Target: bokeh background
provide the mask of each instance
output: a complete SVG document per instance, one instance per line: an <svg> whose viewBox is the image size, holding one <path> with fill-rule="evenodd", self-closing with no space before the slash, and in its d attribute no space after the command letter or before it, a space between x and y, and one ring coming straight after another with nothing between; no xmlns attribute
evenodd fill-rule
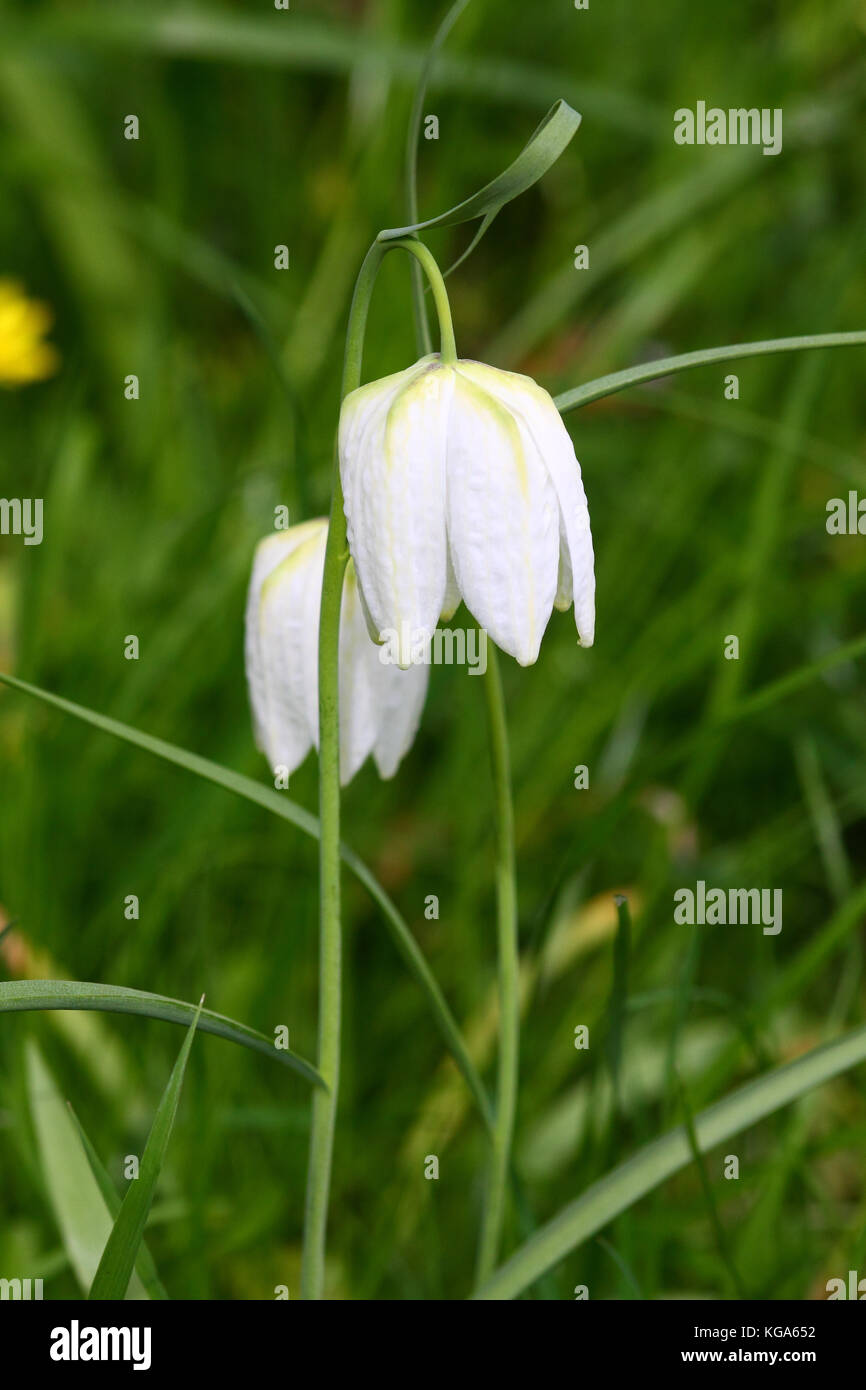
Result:
<svg viewBox="0 0 866 1390"><path fill-rule="evenodd" d="M863 348L707 367L568 416L589 495L598 563L598 638L591 652L577 650L572 615L554 615L536 667L504 669L512 741L525 998L516 1158L524 1201L509 1217L509 1246L648 1138L760 1072L862 1021L866 722L863 658L820 664L864 631L863 539L825 533L826 500L866 486ZM0 274L51 309L57 361L44 381L0 391L0 495L45 498L44 544L0 536L0 668L267 781L250 732L242 657L242 613L252 550L282 502L297 520L326 511L345 322L355 272L377 229L406 221L401 166L413 87L442 7L391 0L176 5L26 2L0 5ZM701 6L616 0L577 13L569 0L472 0L436 67L424 111L439 116L440 136L419 149L421 215L448 208L504 168L557 97L583 112L579 135L543 183L506 209L450 283L460 353L532 373L553 392L659 354L770 336L864 328L864 10L843 0ZM63 975L198 999L267 1033L287 1022L297 1051L315 1056L316 846L273 817L8 689L0 694L0 899L3 977ZM337 1298L462 1298L471 1286L486 1147L479 1120L373 904L347 879L344 1065L330 1232L328 1290ZM533 1296L660 1297L823 1297L827 1278L866 1268L865 1077L853 1071L736 1140L742 1176L723 1182L721 1152L708 1155L709 1195L694 1164L569 1257ZM197 1040L148 1242L173 1298L269 1299L280 1282L297 1291L309 1110L305 1083L253 1054L205 1036ZM419 739L391 784L364 768L344 797L345 832L400 904L491 1082L495 1032L491 811L481 684L458 668L435 669ZM124 1154L139 1153L182 1035L139 1018L7 1015L0 1026L0 1274L44 1275L47 1297L78 1296L47 1191L25 1091L24 1038L34 1036L119 1186ZM675 146L672 111L697 103L784 108L784 152ZM784 929L675 926L672 892L701 878L713 886L782 888ZM368 377L414 360L408 268L392 256L382 272L368 332ZM616 892L626 893L633 918L626 1001L612 1004ZM460 254L471 228L429 237L442 264ZM292 796L315 809L314 758L293 779ZM439 1182L422 1177L427 1153L440 1156ZM740 661L722 659L727 634L740 637ZM739 401L723 398L727 372L739 374ZM126 895L140 895L140 920L124 920ZM573 269L576 244L590 246L590 269ZM140 660L124 660L125 635L140 637ZM590 1050L574 1050L574 1027L589 1025ZM573 788L576 764L589 765L590 789ZM139 116L139 141L123 139L126 115ZM127 374L139 375L140 400L123 398ZM290 269L274 269L275 245L290 247ZM423 917L428 894L440 897L439 920Z"/></svg>

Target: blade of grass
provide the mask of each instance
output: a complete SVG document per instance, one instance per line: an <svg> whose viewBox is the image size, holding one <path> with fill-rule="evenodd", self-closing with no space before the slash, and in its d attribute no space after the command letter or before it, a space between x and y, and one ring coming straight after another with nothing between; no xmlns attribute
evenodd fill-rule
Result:
<svg viewBox="0 0 866 1390"><path fill-rule="evenodd" d="M120 986L97 983L61 980L25 980L0 983L0 1013L51 1010L79 1010L137 1015L187 1026L197 1014L196 1006L159 995ZM202 1010L199 1025L202 1031L227 1039L278 1060L316 1086L324 1087L324 1081L312 1064L289 1050L276 1049L271 1039L247 1026L208 1010Z"/></svg>
<svg viewBox="0 0 866 1390"><path fill-rule="evenodd" d="M71 1103L67 1102L69 1112L77 1128L80 1139L92 1173L112 1218L115 1221L123 1201L82 1125ZM135 1264L135 1269L151 1298L158 1300L168 1300L168 1295L158 1275L155 1264L146 1243L142 1239Z"/></svg>
<svg viewBox="0 0 866 1390"><path fill-rule="evenodd" d="M204 1002L203 995L161 1099L142 1157L138 1178L131 1181L119 1210L101 1258L88 1296L90 1300L115 1300L124 1298L134 1269L146 1222L175 1121L188 1058Z"/></svg>
<svg viewBox="0 0 866 1390"><path fill-rule="evenodd" d="M615 898L618 922L614 944L613 979L609 1009L609 1030L606 1042L613 1090L615 1107L621 1109L620 1067L622 1059L628 995L628 973L631 939L631 917L628 902L625 896L618 894Z"/></svg>
<svg viewBox="0 0 866 1390"><path fill-rule="evenodd" d="M112 1229L112 1216L90 1168L66 1104L36 1043L28 1039L25 1057L28 1095L44 1182L70 1264L85 1295L90 1286L98 1266L101 1253ZM147 1300L148 1292L135 1274L126 1295L130 1300Z"/></svg>
<svg viewBox="0 0 866 1390"><path fill-rule="evenodd" d="M0 682L42 701L124 742L129 743L211 782L286 819L311 838L318 839L319 825L317 818L296 803L274 790L198 755L1 672ZM403 916L372 872L354 852L343 844L341 851L343 861L381 909L395 947L424 993L443 1040L465 1080L488 1130L492 1125L492 1109L488 1095L467 1050L455 1019Z"/></svg>
<svg viewBox="0 0 866 1390"><path fill-rule="evenodd" d="M552 106L515 160L499 175L477 192L440 215L399 228L385 229L377 235L380 242L404 238L425 229L458 224L479 218L484 231L503 207L535 184L559 158L579 127L582 116L562 99ZM473 249L480 237L476 236L469 249Z"/></svg>
<svg viewBox="0 0 866 1390"><path fill-rule="evenodd" d="M693 367L761 355L801 350L866 345L866 331L847 332L810 335L720 346L656 360L603 376L555 397L554 402L561 415L629 387L662 378Z"/></svg>
<svg viewBox="0 0 866 1390"><path fill-rule="evenodd" d="M148 13L101 5L52 12L49 22L52 41L159 54L177 58L321 72L352 73L360 62L403 83L415 83L424 65L427 50L420 46L397 42L348 24L340 26L293 14L291 25L284 25L278 13L254 17L213 10ZM652 141L667 128L667 110L635 96L633 91L592 81L540 63L516 62L503 56L473 53L465 57L445 54L435 68L435 89L465 93L474 100L538 109L564 93L595 118L642 141ZM11 17L9 46L44 42L44 23L17 20L13 30Z"/></svg>
<svg viewBox="0 0 866 1390"><path fill-rule="evenodd" d="M699 1144L694 1124L694 1119L685 1086L677 1072L676 1077L677 1090L682 1107L686 1134L694 1162L697 1168L718 1251L734 1295L741 1300L747 1297L737 1269L731 1256L713 1192L709 1176Z"/></svg>
<svg viewBox="0 0 866 1390"><path fill-rule="evenodd" d="M471 0L454 0L439 26L431 43L415 92L409 121L405 159L405 179L408 221L413 224L417 223L419 214L417 183L418 150L425 97L434 63L451 30ZM432 352L432 341L426 309L423 273L420 264L413 258L410 267L416 342L419 358Z"/></svg>
<svg viewBox="0 0 866 1390"><path fill-rule="evenodd" d="M628 1284L632 1289L636 1299L641 1301L644 1297L637 1279L629 1264L615 1247L603 1237L597 1237L597 1243L612 1259Z"/></svg>
<svg viewBox="0 0 866 1390"><path fill-rule="evenodd" d="M514 1298L583 1242L694 1158L684 1125L657 1138L591 1186L527 1241L473 1297L494 1300ZM702 1154L852 1067L866 1061L866 1026L819 1048L743 1086L696 1117L694 1127L697 1148Z"/></svg>

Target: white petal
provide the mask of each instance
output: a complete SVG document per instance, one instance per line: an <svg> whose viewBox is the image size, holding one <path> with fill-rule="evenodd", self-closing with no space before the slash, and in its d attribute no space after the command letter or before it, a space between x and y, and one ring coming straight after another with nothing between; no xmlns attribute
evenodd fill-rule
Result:
<svg viewBox="0 0 866 1390"><path fill-rule="evenodd" d="M407 670L394 665L383 665L379 659L381 649L376 648L376 658L379 665L379 688L380 698L377 713L377 733L372 753L380 776L384 779L392 777L415 739L426 697L429 678L429 664L412 664Z"/></svg>
<svg viewBox="0 0 866 1390"><path fill-rule="evenodd" d="M268 719L268 697L265 681L265 655L263 647L260 619L262 588L268 576L303 543L313 535L322 533L326 523L322 520L315 520L281 531L274 532L259 543L255 553L247 598L245 622L245 661L255 738L258 747L266 752L266 731Z"/></svg>
<svg viewBox="0 0 866 1390"><path fill-rule="evenodd" d="M453 617L461 603L461 595L449 549L446 558L446 587L440 617L440 622L448 622Z"/></svg>
<svg viewBox="0 0 866 1390"><path fill-rule="evenodd" d="M247 607L246 640L247 668L257 741L274 769L281 766L293 773L313 745L318 746L318 647L321 591L328 523L319 519L266 538L256 551ZM353 565L350 560L344 581L340 635L340 707L341 783L348 783L372 751L383 777L391 776L414 738L426 694L428 675L427 667L404 670L379 662L379 648L368 636Z"/></svg>
<svg viewBox="0 0 866 1390"><path fill-rule="evenodd" d="M557 585L557 591L554 601L554 606L560 611L566 611L573 603L573 578L568 541L565 531L563 519L560 512L560 532L559 561Z"/></svg>
<svg viewBox="0 0 866 1390"><path fill-rule="evenodd" d="M557 607L567 607L568 598L573 590L576 625L582 646L591 646L594 638L595 612L595 582L593 549L588 509L579 465L570 436L550 395L528 376L500 371L480 364L461 364L471 375L511 408L530 432L552 480L561 510L562 528L567 554L562 556L557 598Z"/></svg>
<svg viewBox="0 0 866 1390"><path fill-rule="evenodd" d="M345 786L372 751L380 775L384 778L392 777L414 739L420 719L428 685L429 669L425 664L404 669L381 661L386 650L370 640L362 610L353 565L349 563L344 584L341 630L340 664L341 780Z"/></svg>
<svg viewBox="0 0 866 1390"><path fill-rule="evenodd" d="M375 682L379 648L369 636L351 561L345 574L341 612L340 649L340 743L341 784L346 785L360 768L374 747L380 702Z"/></svg>
<svg viewBox="0 0 866 1390"><path fill-rule="evenodd" d="M458 585L471 613L497 644L524 665L536 661L541 639L551 613L557 586L559 508L552 482L527 427L467 370L475 365L460 362L457 371L448 439L446 498L449 548Z"/></svg>
<svg viewBox="0 0 866 1390"><path fill-rule="evenodd" d="M316 688L318 621L326 529L324 522L320 527L297 547L268 574L262 585L258 617L258 626L265 698L262 721L263 745L272 768L285 767L290 774L299 766L316 739Z"/></svg>
<svg viewBox="0 0 866 1390"><path fill-rule="evenodd" d="M342 405L339 438L341 470L349 543L374 635L395 633L404 663L408 664L411 641L420 634L432 634L441 611L446 587L445 464L447 417L455 373L438 365L438 359L424 359L406 371L350 393Z"/></svg>

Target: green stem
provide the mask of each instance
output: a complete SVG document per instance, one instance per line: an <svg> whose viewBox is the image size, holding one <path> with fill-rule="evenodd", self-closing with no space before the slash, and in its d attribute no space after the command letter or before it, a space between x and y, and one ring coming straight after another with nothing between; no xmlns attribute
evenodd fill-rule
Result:
<svg viewBox="0 0 866 1390"><path fill-rule="evenodd" d="M331 510L324 566L319 635L319 791L320 813L319 869L320 902L318 1068L328 1090L317 1089L313 1097L305 1215L301 1291L303 1299L321 1299L323 1291L328 1207L339 1087L341 1012L340 780L339 703L339 634L343 583L349 552L338 457L335 460ZM428 249L413 237L372 245L359 271L350 311L345 350L342 390L343 398L360 384L366 323L376 277L385 254L393 248L405 249L419 261L430 283L439 320L442 361L457 360L450 309L441 272Z"/></svg>
<svg viewBox="0 0 866 1390"><path fill-rule="evenodd" d="M397 246L409 252L420 264L428 279L437 315L440 335L440 355L443 363L454 363L457 359L457 354L449 301L443 276L432 254L424 243L413 237L400 239L389 243L385 243L385 247Z"/></svg>
<svg viewBox="0 0 866 1390"><path fill-rule="evenodd" d="M434 63L452 28L470 0L455 0L439 25L428 52L416 89L408 126L405 160L405 180L407 203L407 223L411 225L419 221L417 186L417 170L418 150L425 98ZM432 350L421 266L415 261L412 265L412 294L416 336L421 356L429 354Z"/></svg>
<svg viewBox="0 0 866 1390"><path fill-rule="evenodd" d="M792 351L866 345L866 331L856 331L802 336L728 345L695 351L672 357L658 359L598 378L555 397L554 403L561 414L596 401L628 387L647 383L695 367L751 357Z"/></svg>
<svg viewBox="0 0 866 1390"><path fill-rule="evenodd" d="M493 778L496 855L495 875L497 910L499 1017L499 1056L495 1121L488 1182L478 1253L477 1280L479 1285L487 1281L496 1265L502 1236L517 1098L519 1058L519 962L513 816L507 725L497 650L492 643L487 643L488 659L484 682L489 744Z"/></svg>
<svg viewBox="0 0 866 1390"><path fill-rule="evenodd" d="M318 1067L328 1089L313 1096L305 1217L301 1289L303 1299L320 1299L323 1292L327 1217L339 1081L341 1012L340 808L338 665L340 614L343 580L347 561L345 523L341 495L335 487L325 559L319 635L319 718L320 734L319 767L320 835L319 874L320 902Z"/></svg>

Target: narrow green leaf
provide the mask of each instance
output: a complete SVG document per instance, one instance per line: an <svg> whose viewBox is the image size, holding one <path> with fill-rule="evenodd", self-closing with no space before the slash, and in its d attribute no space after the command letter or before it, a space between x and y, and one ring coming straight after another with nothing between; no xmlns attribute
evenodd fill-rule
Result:
<svg viewBox="0 0 866 1390"><path fill-rule="evenodd" d="M394 40L378 26L360 27L356 22L334 23L335 15L319 20L294 11L288 25L272 9L252 16L217 6L136 7L102 5L26 6L4 15L4 39L12 63L22 46L59 52L68 45L85 45L97 51L114 49L140 58L145 52L183 60L220 62L317 73L353 74L361 68L403 85L416 83L427 54L419 45ZM537 109L566 91L600 122L650 145L669 129L669 112L635 94L634 86L613 87L543 63L518 62L492 53L462 56L443 55L435 73L435 88L468 95L472 101Z"/></svg>
<svg viewBox="0 0 866 1390"><path fill-rule="evenodd" d="M115 1300L124 1298L134 1269L146 1222L167 1150L176 1116L188 1058L204 1001L203 995L159 1105L141 1160L138 1178L130 1181L101 1258L88 1296L90 1300Z"/></svg>
<svg viewBox="0 0 866 1390"><path fill-rule="evenodd" d="M515 1252L473 1296L477 1299L503 1300L515 1297L583 1242L693 1159L693 1154L684 1125L647 1144L623 1164L618 1165L566 1207ZM866 1060L866 1026L819 1048L749 1083L698 1115L694 1124L695 1143L701 1154L727 1140L820 1085Z"/></svg>
<svg viewBox="0 0 866 1390"><path fill-rule="evenodd" d="M72 702L0 671L0 681L10 687L32 696L122 741L136 746L260 805L288 820L310 837L318 838L318 820L292 800L244 775L236 773L185 749L149 735L133 727Z"/></svg>
<svg viewBox="0 0 866 1390"><path fill-rule="evenodd" d="M631 918L627 897L618 894L615 898L618 922L613 954L613 980L609 1008L608 1034L606 1041L606 1049L610 1067L615 1106L620 1109L622 1102L620 1076L628 997L628 974L631 945Z"/></svg>
<svg viewBox="0 0 866 1390"><path fill-rule="evenodd" d="M603 1237L597 1237L596 1242L611 1258L632 1290L636 1299L641 1300L645 1298L636 1276L630 1265L612 1243Z"/></svg>
<svg viewBox="0 0 866 1390"><path fill-rule="evenodd" d="M407 213L411 223L416 223L418 218L417 171L419 140L428 85L434 63L452 28L471 0L455 0L440 23L429 48L415 92L408 127L405 167ZM412 281L413 309L419 358L428 354L433 350L424 297L425 288L422 269L416 258L412 257L410 267ZM476 241L486 228L483 222L476 237ZM467 249L461 260L470 253Z"/></svg>
<svg viewBox="0 0 866 1390"><path fill-rule="evenodd" d="M687 1091L679 1075L675 1073L676 1085L684 1115L684 1126L689 1145L699 1178L719 1254L734 1296L742 1301L747 1295L730 1252L725 1232L720 1218L709 1175L697 1137Z"/></svg>
<svg viewBox="0 0 866 1390"><path fill-rule="evenodd" d="M35 1042L28 1040L26 1051L26 1068L29 1102L36 1136L41 1168L47 1192L71 1266L85 1295L95 1275L103 1249L112 1229L112 1216L89 1165L67 1106ZM126 1295L130 1300L146 1300L149 1294L135 1274Z"/></svg>
<svg viewBox="0 0 866 1390"><path fill-rule="evenodd" d="M281 793L198 755L1 672L0 682L53 706L92 726L207 780L286 819L308 836L319 839L318 819ZM492 1126L492 1109L489 1098L446 1001L404 918L372 872L354 852L344 845L340 847L343 861L381 909L395 947L424 993L443 1040L465 1080L488 1129Z"/></svg>
<svg viewBox="0 0 866 1390"><path fill-rule="evenodd" d="M188 1026L198 1013L196 1006L160 995L115 985L65 980L25 980L0 983L0 1013L51 1010L78 1010L137 1015ZM315 1085L325 1088L325 1082L313 1065L289 1050L275 1048L273 1040L251 1028L219 1014L202 1009L199 1024L201 1030L255 1050L279 1061Z"/></svg>
<svg viewBox="0 0 866 1390"><path fill-rule="evenodd" d="M585 405L629 387L662 378L693 367L755 356L801 350L866 345L866 330L766 340L750 343L726 345L659 359L603 376L555 397L554 402L561 414Z"/></svg>
<svg viewBox="0 0 866 1390"><path fill-rule="evenodd" d="M122 1199L71 1104L68 1102L68 1109L76 1128L93 1175L113 1220L117 1217L122 1203ZM136 1261L135 1268L151 1299L164 1300L168 1299L168 1295L158 1275L155 1264L146 1243L142 1239Z"/></svg>
<svg viewBox="0 0 866 1390"><path fill-rule="evenodd" d="M502 207L532 186L548 171L560 156L578 129L582 116L561 99L548 112L524 148L510 166L482 189L444 213L432 218L399 228L382 230L377 237L380 242L407 236L429 228L454 225L482 217L487 227Z"/></svg>

